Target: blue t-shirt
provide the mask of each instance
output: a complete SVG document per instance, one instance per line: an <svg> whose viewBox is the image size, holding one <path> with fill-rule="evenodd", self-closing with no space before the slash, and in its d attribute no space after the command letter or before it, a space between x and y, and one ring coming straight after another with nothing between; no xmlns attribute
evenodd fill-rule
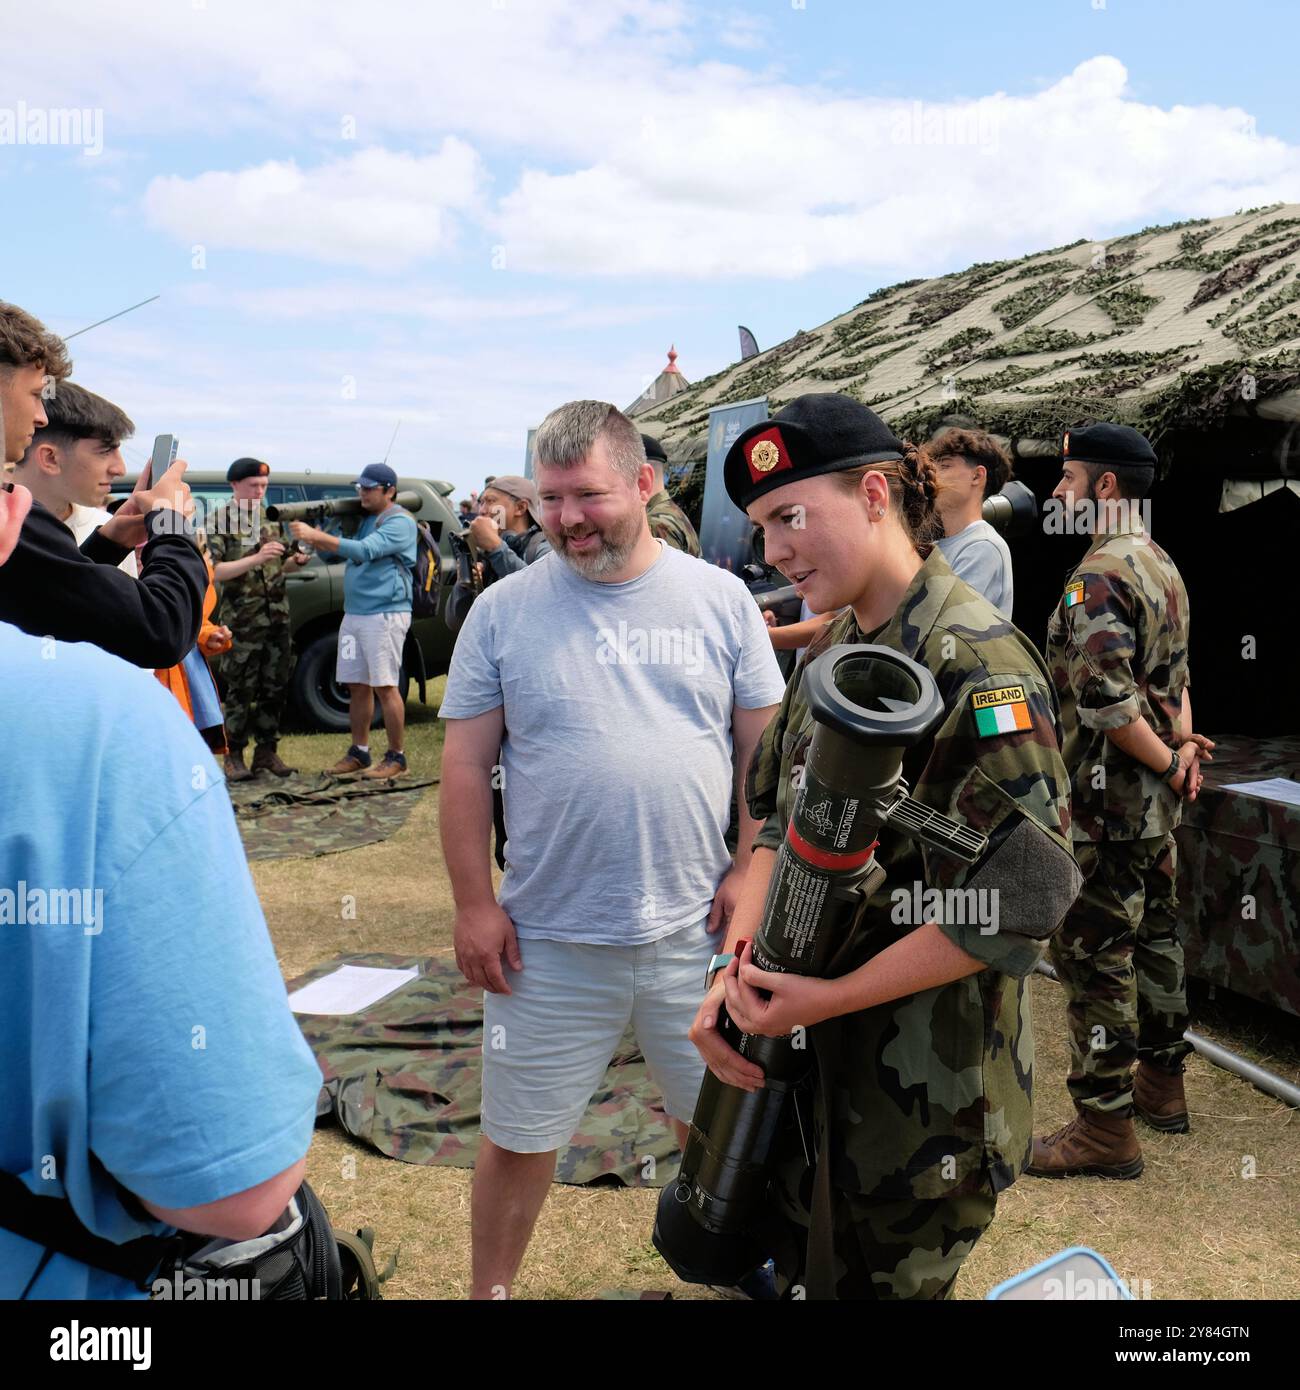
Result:
<svg viewBox="0 0 1300 1390"><path fill-rule="evenodd" d="M785 690L766 626L753 599L737 576L661 543L659 559L633 580L607 584L583 578L554 552L488 587L475 602L457 639L440 715L464 720L503 706L505 734L501 757L507 863L498 898L520 937L627 946L645 944L704 918L731 860L725 845L734 777L731 726L734 709L776 706Z"/></svg>
<svg viewBox="0 0 1300 1390"><path fill-rule="evenodd" d="M348 562L344 576L344 610L349 615L412 611L413 568L418 555L418 527L412 515L402 507L394 505L378 516L367 515L354 538L339 540L338 555Z"/></svg>
<svg viewBox="0 0 1300 1390"><path fill-rule="evenodd" d="M211 1202L261 1184L302 1158L311 1138L321 1074L295 1023L239 839L223 777L175 699L151 676L92 646L31 637L0 623L0 722L7 732L0 767L0 938L7 946L0 981L0 1055L5 1061L5 1098L0 1113L0 1166L40 1195L69 1197L84 1226L117 1243L169 1229L129 1215L112 1180L156 1205L177 1209ZM55 1255L28 1296L83 1299L143 1297L127 1280ZM0 1299L19 1297L39 1263L42 1248L0 1229Z"/></svg>

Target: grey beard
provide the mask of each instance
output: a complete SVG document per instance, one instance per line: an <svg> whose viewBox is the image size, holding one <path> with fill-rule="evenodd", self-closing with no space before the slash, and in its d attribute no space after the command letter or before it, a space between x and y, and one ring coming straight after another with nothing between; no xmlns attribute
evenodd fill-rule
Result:
<svg viewBox="0 0 1300 1390"><path fill-rule="evenodd" d="M619 570L626 564L639 540L639 531L622 542L612 542L603 535L599 535L600 545L599 551L591 555L578 555L571 553L563 536L549 535L552 547L571 568L583 578L596 579Z"/></svg>

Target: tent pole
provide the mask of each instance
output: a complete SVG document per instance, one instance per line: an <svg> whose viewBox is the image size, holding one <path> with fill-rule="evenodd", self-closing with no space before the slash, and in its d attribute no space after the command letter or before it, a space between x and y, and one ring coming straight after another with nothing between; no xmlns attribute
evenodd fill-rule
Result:
<svg viewBox="0 0 1300 1390"><path fill-rule="evenodd" d="M1212 1064L1248 1081L1263 1092L1295 1108L1300 1109L1300 1087L1273 1073L1237 1053L1206 1038L1189 1027L1183 1036L1196 1052ZM1044 960L1037 963L1036 971L1059 983L1059 978L1053 967Z"/></svg>

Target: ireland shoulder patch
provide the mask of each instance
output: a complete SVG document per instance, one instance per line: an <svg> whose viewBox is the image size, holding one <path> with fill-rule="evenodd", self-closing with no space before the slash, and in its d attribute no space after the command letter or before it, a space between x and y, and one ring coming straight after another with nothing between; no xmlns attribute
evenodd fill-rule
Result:
<svg viewBox="0 0 1300 1390"><path fill-rule="evenodd" d="M1073 582L1066 588L1064 596L1065 608L1069 608L1083 603L1085 598L1085 585L1083 580Z"/></svg>
<svg viewBox="0 0 1300 1390"><path fill-rule="evenodd" d="M971 701L979 738L1031 730L1032 726L1024 686L1012 685L997 689L972 693Z"/></svg>

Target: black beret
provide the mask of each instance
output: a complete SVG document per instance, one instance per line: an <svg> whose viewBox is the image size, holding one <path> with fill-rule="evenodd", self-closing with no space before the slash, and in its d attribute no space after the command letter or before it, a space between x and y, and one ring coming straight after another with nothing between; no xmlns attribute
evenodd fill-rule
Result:
<svg viewBox="0 0 1300 1390"><path fill-rule="evenodd" d="M643 433L641 438L646 456L649 461L658 461L665 464L669 461L663 445L658 439Z"/></svg>
<svg viewBox="0 0 1300 1390"><path fill-rule="evenodd" d="M743 512L756 498L796 480L903 457L903 446L880 417L862 403L839 393L815 393L797 397L769 419L745 430L729 449L724 466L725 485L731 499Z"/></svg>
<svg viewBox="0 0 1300 1390"><path fill-rule="evenodd" d="M234 461L228 469L226 477L228 482L233 482L255 477L267 477L270 472L269 465L262 461L249 457L245 457Z"/></svg>
<svg viewBox="0 0 1300 1390"><path fill-rule="evenodd" d="M1081 428L1065 431L1062 442L1062 458L1105 466L1109 468L1156 468L1157 457L1149 441L1133 427L1108 423L1096 423Z"/></svg>

